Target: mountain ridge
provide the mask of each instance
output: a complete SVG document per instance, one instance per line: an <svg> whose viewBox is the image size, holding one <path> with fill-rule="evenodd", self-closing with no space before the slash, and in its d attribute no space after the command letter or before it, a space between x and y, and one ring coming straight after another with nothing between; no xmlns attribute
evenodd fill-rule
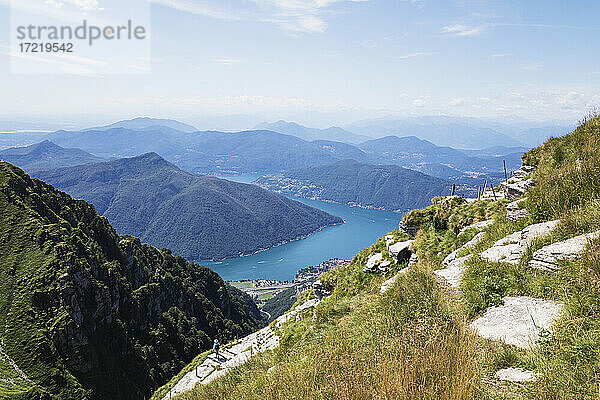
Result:
<svg viewBox="0 0 600 400"><path fill-rule="evenodd" d="M178 168L155 153L148 153L140 156L98 163L37 172L35 176L76 197L81 197L93 204L99 213L107 217L119 232L134 235L151 244L167 248L192 260L224 259L252 253L309 235L325 227L343 222L340 218L252 185L237 183L212 177L196 175Z"/></svg>
<svg viewBox="0 0 600 400"><path fill-rule="evenodd" d="M282 174L268 175L259 178L255 183L270 190L295 196L335 202L369 208L375 208L393 211L406 211L413 208L429 204L431 198L450 191L452 186L451 182L423 174L419 172L394 165L371 165L348 159L331 164L289 171Z"/></svg>
<svg viewBox="0 0 600 400"><path fill-rule="evenodd" d="M63 148L48 140L39 143L22 147L15 147L0 151L0 159L11 163L27 170L32 171L48 168L78 165L102 161L105 159L93 155L77 148Z"/></svg>
<svg viewBox="0 0 600 400"><path fill-rule="evenodd" d="M340 127L334 126L324 129L310 128L294 122L281 120L271 123L264 122L254 127L254 129L269 130L284 134L292 135L298 137L307 141L324 140L338 141L348 143L357 144L372 138L370 136L360 135L354 133L346 130Z"/></svg>
<svg viewBox="0 0 600 400"><path fill-rule="evenodd" d="M97 131L102 130L108 130L114 128L124 128L136 130L142 130L161 126L177 130L182 132L191 133L199 130L191 125L183 123L179 121L170 119L163 119L147 117L138 117L128 120L117 121L117 122L104 126L89 128L84 130L93 130Z"/></svg>

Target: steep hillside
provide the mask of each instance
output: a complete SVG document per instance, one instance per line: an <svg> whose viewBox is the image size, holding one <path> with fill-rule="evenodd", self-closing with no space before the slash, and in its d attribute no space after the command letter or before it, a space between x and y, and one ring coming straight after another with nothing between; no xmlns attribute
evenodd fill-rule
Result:
<svg viewBox="0 0 600 400"><path fill-rule="evenodd" d="M84 199L94 205L98 213L107 217L119 233L134 235L155 246L169 248L178 254L192 260L218 259L248 254L308 235L326 226L344 222L340 218L254 186L184 172L154 153L150 153L138 157L39 172L35 176L76 197Z"/></svg>
<svg viewBox="0 0 600 400"><path fill-rule="evenodd" d="M419 227L414 239L399 230L390 233L357 255L350 264L322 275L313 300L311 291L303 294L296 304L297 316L271 326L281 339L278 347L255 356L251 361L230 370L226 376L181 394L178 399L286 399L290 398L395 399L473 399L502 400L599 399L598 377L600 373L600 192L600 117L590 117L569 136L552 140L522 156L524 165L502 191L512 201L487 199L471 202L455 197L438 197L428 208L407 213L402 225Z"/></svg>
<svg viewBox="0 0 600 400"><path fill-rule="evenodd" d="M177 372L200 351L210 348L213 339L229 340L260 327L259 312L239 292L229 287L212 271L174 256L169 250L158 250L130 236L118 236L104 217L99 216L91 205L71 197L36 179L31 179L21 170L5 162L0 162L0 370L1 374L0 397L18 399L143 399Z"/></svg>
<svg viewBox="0 0 600 400"><path fill-rule="evenodd" d="M71 166L103 161L103 159L79 149L71 148L63 148L47 140L40 143L24 147L12 148L0 151L0 160L6 161L18 166L29 172L52 168Z"/></svg>
<svg viewBox="0 0 600 400"><path fill-rule="evenodd" d="M290 171L282 174L264 176L255 181L258 185L276 192L302 197L323 200L372 208L377 208L395 211L407 211L414 207L423 207L429 204L431 198L442 193L449 193L452 183L404 168L391 165L373 165L365 164L352 160L343 160L333 164Z"/></svg>

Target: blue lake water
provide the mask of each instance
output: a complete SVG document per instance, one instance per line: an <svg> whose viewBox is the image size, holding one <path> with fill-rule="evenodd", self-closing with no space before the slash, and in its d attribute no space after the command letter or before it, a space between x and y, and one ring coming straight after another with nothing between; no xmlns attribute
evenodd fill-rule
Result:
<svg viewBox="0 0 600 400"><path fill-rule="evenodd" d="M275 247L250 256L234 258L216 262L202 262L201 264L211 268L222 276L226 280L257 279L292 280L299 269L320 263L331 258L350 259L358 252L374 243L378 238L398 227L402 214L378 210L372 210L325 202L291 197L298 201L340 217L345 220L345 224L326 228L306 238ZM249 183L256 179L257 175L247 174L246 175L222 176L218 177L245 183Z"/></svg>

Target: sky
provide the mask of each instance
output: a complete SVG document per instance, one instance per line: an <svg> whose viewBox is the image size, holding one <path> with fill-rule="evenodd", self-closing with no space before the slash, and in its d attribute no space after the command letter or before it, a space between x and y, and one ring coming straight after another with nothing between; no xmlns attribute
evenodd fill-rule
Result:
<svg viewBox="0 0 600 400"><path fill-rule="evenodd" d="M23 118L35 115L99 115L114 119L141 115L193 121L206 116L249 115L258 120L292 119L312 125L344 124L355 120L391 116L450 115L501 119L515 116L536 120L575 120L600 103L600 52L598 46L600 3L596 0L561 1L547 0L197 0L134 0L148 3L148 45L133 62L125 63L135 71L107 72L107 66L128 55L114 51L111 60L100 60L103 50L89 51L78 59L62 59L60 72L16 74L10 63L16 62L10 0L0 1L0 117ZM14 0L13 12L36 12L36 7L53 7L57 14L77 20L79 15L107 17L115 0ZM122 18L137 17L133 6L130 15L119 11Z"/></svg>

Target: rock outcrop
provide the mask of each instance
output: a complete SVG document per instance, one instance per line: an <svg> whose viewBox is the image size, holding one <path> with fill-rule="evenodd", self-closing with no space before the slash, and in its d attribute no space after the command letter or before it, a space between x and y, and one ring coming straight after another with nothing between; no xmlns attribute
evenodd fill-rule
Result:
<svg viewBox="0 0 600 400"><path fill-rule="evenodd" d="M498 241L491 247L479 254L481 257L491 262L506 262L514 265L518 264L521 258L525 253L527 248L535 239L549 235L556 227L560 221L556 220L547 222L531 225Z"/></svg>
<svg viewBox="0 0 600 400"><path fill-rule="evenodd" d="M519 206L526 201L526 197L512 202L507 205L506 208L507 211L506 216L508 220L515 222L521 219L529 217L529 212L525 209Z"/></svg>
<svg viewBox="0 0 600 400"><path fill-rule="evenodd" d="M388 270L388 268L391 264L391 261L383 259L383 254L380 252L371 255L367 260L364 269L363 267L363 272L368 273L375 273L380 272L385 274Z"/></svg>
<svg viewBox="0 0 600 400"><path fill-rule="evenodd" d="M410 241L405 241L392 244L388 245L388 251L391 257L395 260L397 264L401 264L405 262L410 260L412 254L411 247L413 240L408 240Z"/></svg>
<svg viewBox="0 0 600 400"><path fill-rule="evenodd" d="M520 179L525 178L532 174L536 169L536 167L534 166L523 165L519 168L521 169L516 170L513 172L513 176Z"/></svg>
<svg viewBox="0 0 600 400"><path fill-rule="evenodd" d="M509 179L508 182L504 182L500 184L502 190L505 198L511 201L515 200L524 195L528 190L534 186L534 182L531 178L527 179L535 170L537 168L533 166L522 165L520 169L513 172L514 178Z"/></svg>
<svg viewBox="0 0 600 400"><path fill-rule="evenodd" d="M449 263L445 269L438 270L434 271L434 274L440 277L445 279L449 286L456 288L459 286L463 276L466 269L465 263L474 256L471 254L466 256L455 259Z"/></svg>
<svg viewBox="0 0 600 400"><path fill-rule="evenodd" d="M332 289L328 287L325 286L320 280L316 280L312 285L314 296L319 300L323 299L323 298L328 296L332 293Z"/></svg>
<svg viewBox="0 0 600 400"><path fill-rule="evenodd" d="M481 232L476 235L469 241L462 246L451 253L444 259L442 265L447 267L457 258L459 253L463 250L473 248L482 241L485 236L485 232Z"/></svg>
<svg viewBox="0 0 600 400"><path fill-rule="evenodd" d="M530 189L535 185L532 178L524 180L509 180L508 182L504 182L500 184L504 194L505 198L511 201L515 200L521 197Z"/></svg>
<svg viewBox="0 0 600 400"><path fill-rule="evenodd" d="M581 255L589 241L594 239L600 237L600 231L582 235L567 240L551 244L540 249L535 252L532 259L528 264L530 267L542 270L550 271L554 271L558 270L560 261L567 260L573 260L577 258Z"/></svg>
<svg viewBox="0 0 600 400"><path fill-rule="evenodd" d="M521 296L522 297L506 297L502 300L503 304L499 306L489 308L483 315L472 322L471 326L482 337L493 340L501 340L508 344L523 348L527 348L535 344L539 337L540 329L551 331L552 325L561 312L562 305L554 301Z"/></svg>
<svg viewBox="0 0 600 400"><path fill-rule="evenodd" d="M487 220L485 221L481 221L470 225L464 228L459 231L459 235L465 232L470 229L476 229L480 231L490 226L494 223L494 220Z"/></svg>

